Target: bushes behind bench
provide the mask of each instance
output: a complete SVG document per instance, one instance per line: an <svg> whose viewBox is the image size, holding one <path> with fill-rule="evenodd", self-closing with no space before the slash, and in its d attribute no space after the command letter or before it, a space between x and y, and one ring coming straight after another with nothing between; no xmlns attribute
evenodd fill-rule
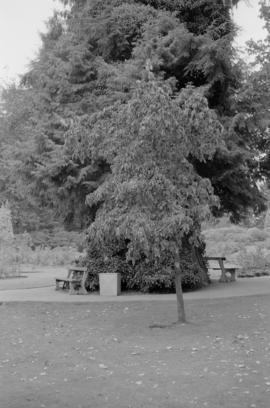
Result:
<svg viewBox="0 0 270 408"><path fill-rule="evenodd" d="M162 293L171 293L175 292L174 278L169 260L165 257L157 264L146 262L146 260L142 260L134 265L126 261L122 254L112 256L105 262L99 254L95 253L95 258L88 253L87 257L80 263L88 268L89 274L87 285L88 291L93 291L98 290L98 273L112 273L117 272L121 273L121 282L122 290L139 291L147 293L155 292ZM181 254L182 265L184 272L182 279L183 290L192 290L201 287L204 283L199 269L192 259L190 251L183 250Z"/></svg>

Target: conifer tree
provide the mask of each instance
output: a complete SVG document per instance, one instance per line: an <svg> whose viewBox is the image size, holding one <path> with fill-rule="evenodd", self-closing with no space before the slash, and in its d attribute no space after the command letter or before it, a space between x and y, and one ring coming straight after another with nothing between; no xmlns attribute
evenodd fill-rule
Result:
<svg viewBox="0 0 270 408"><path fill-rule="evenodd" d="M97 1L70 1L70 10L66 16L56 16L51 20L48 33L44 37L44 46L32 70L26 78L26 84L37 92L38 113L37 122L42 123L39 141L41 163L35 175L51 195L52 201L56 196L68 223L83 225L89 212L84 203L86 195L101 182L109 171L107 164L96 161L95 166L85 158L85 162L75 162L64 147L65 133L81 116L91 114L119 101L127 101L134 85L141 75L147 59L151 60L153 71L157 78L171 81L176 92L190 83L203 90L210 107L216 110L225 129L224 142L212 159L202 163L194 158L190 158L200 175L210 179L216 193L220 199L220 209L213 209L216 214L229 213L235 221L239 220L249 206L259 210L263 208L263 200L256 186L255 178L250 178L254 164L254 159L249 147L244 143L242 135L233 119L238 113L233 99L240 84L241 77L238 67L233 64L234 52L232 46L234 27L230 17L230 2L208 0L200 1L131 1ZM63 17L66 25L64 29Z"/></svg>

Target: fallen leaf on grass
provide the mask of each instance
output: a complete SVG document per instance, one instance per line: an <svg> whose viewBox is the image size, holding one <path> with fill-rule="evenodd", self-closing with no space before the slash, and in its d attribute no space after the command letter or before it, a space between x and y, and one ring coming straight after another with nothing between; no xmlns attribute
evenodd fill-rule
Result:
<svg viewBox="0 0 270 408"><path fill-rule="evenodd" d="M100 369L101 368L106 369L109 368L107 366L103 364L99 364Z"/></svg>

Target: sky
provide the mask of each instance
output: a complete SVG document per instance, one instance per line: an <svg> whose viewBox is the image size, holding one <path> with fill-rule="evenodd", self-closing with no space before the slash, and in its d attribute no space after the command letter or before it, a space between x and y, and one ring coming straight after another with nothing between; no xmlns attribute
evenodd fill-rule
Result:
<svg viewBox="0 0 270 408"><path fill-rule="evenodd" d="M26 71L30 62L37 55L41 42L39 33L46 31L46 20L53 14L53 10L61 7L57 0L0 0L0 84L6 84L15 79ZM247 0L241 2L233 13L233 17L240 29L237 39L237 45L242 47L246 41L252 38L256 40L264 37L264 31L262 27L262 21L258 18L259 4L259 0Z"/></svg>
<svg viewBox="0 0 270 408"><path fill-rule="evenodd" d="M235 21L239 28L239 32L236 40L237 46L242 47L244 46L245 42L251 39L257 40L265 38L266 32L263 26L263 21L259 17L259 0L242 0L233 10L233 17Z"/></svg>
<svg viewBox="0 0 270 408"><path fill-rule="evenodd" d="M53 15L53 11L60 6L57 0L0 0L0 83L4 81L7 82L15 78L20 74L25 72L30 61L35 58L41 45L41 42L39 33L47 31L45 22Z"/></svg>

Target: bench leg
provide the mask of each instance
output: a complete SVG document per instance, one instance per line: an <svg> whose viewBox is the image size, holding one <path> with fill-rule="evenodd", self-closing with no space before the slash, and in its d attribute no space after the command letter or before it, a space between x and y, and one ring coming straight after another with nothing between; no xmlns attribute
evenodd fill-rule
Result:
<svg viewBox="0 0 270 408"><path fill-rule="evenodd" d="M224 266L223 261L222 259L219 260L219 264L221 271L221 276L219 280L221 282L227 282L228 280L226 275L226 271Z"/></svg>
<svg viewBox="0 0 270 408"><path fill-rule="evenodd" d="M63 290L68 290L70 286L69 282L67 281L65 281L63 285Z"/></svg>
<svg viewBox="0 0 270 408"><path fill-rule="evenodd" d="M85 285L81 285L81 286L78 291L78 294L85 295L87 295L88 294L84 286Z"/></svg>
<svg viewBox="0 0 270 408"><path fill-rule="evenodd" d="M70 287L69 294L72 295L76 294L81 295L86 295L88 294L84 286L84 285L76 283L70 282Z"/></svg>
<svg viewBox="0 0 270 408"><path fill-rule="evenodd" d="M77 294L80 295L86 295L88 294L84 286L82 283L74 282L70 282L69 293L71 295Z"/></svg>
<svg viewBox="0 0 270 408"><path fill-rule="evenodd" d="M75 284L77 286L79 285L76 283L70 282L69 290L69 294L71 295L78 294L78 290L75 288Z"/></svg>
<svg viewBox="0 0 270 408"><path fill-rule="evenodd" d="M236 281L236 269L232 268L228 269L227 268L227 273L228 271L231 275L231 279L229 279L233 282Z"/></svg>
<svg viewBox="0 0 270 408"><path fill-rule="evenodd" d="M55 290L60 290L59 281L56 280L56 285Z"/></svg>

